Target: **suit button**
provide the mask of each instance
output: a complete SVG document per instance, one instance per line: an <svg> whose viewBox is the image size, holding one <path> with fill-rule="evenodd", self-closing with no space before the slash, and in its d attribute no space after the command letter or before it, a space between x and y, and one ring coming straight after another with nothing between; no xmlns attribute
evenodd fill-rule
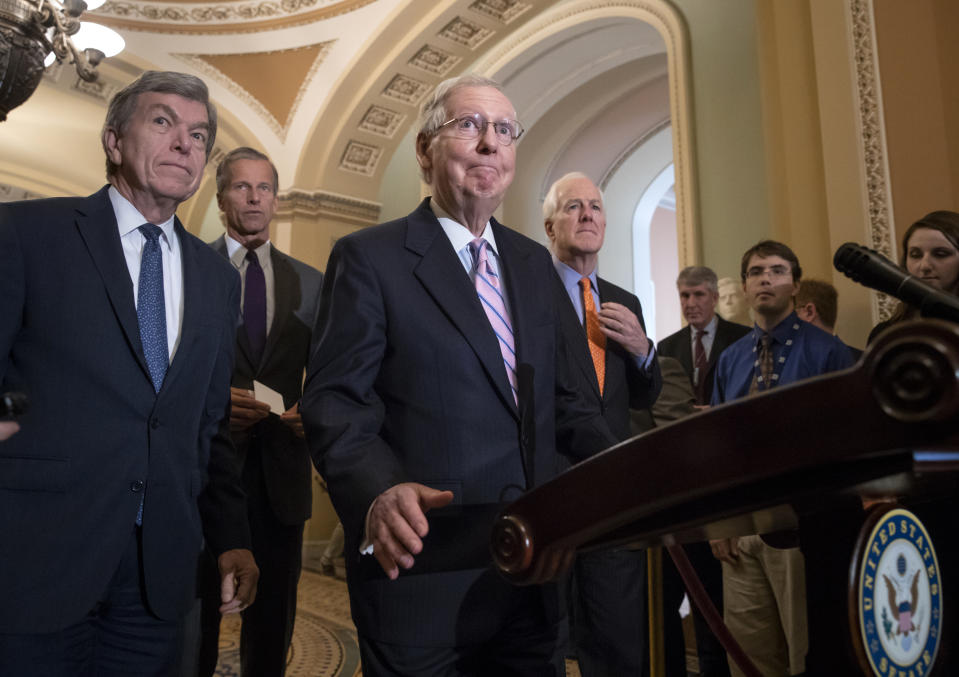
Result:
<svg viewBox="0 0 959 677"><path fill-rule="evenodd" d="M130 483L130 488L132 492L138 493L142 491L144 487L144 482L141 480L136 480Z"/></svg>
<svg viewBox="0 0 959 677"><path fill-rule="evenodd" d="M158 419L158 418L155 417L150 420L150 427L155 430L160 427L160 423Z"/></svg>

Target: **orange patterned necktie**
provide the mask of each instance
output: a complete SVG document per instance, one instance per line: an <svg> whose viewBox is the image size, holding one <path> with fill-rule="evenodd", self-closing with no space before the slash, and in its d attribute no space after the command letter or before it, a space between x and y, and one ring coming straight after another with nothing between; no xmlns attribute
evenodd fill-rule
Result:
<svg viewBox="0 0 959 677"><path fill-rule="evenodd" d="M579 283L583 293L583 299L584 315L589 348L597 377L600 394L603 394L605 378L606 337L600 329L598 317L591 289L591 283L589 277L582 277Z"/></svg>

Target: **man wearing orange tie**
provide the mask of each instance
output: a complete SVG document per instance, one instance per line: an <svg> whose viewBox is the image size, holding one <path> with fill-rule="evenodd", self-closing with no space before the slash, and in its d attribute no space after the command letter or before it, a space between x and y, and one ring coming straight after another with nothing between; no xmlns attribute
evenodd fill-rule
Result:
<svg viewBox="0 0 959 677"><path fill-rule="evenodd" d="M606 224L602 193L586 175L572 172L559 179L549 190L543 205L545 229L551 243L554 265L569 303L558 301L560 319L575 372L588 401L601 412L613 434L621 441L631 437L629 410L651 407L660 392L662 382L653 344L646 336L640 302L635 295L597 276L598 254L603 244ZM581 672L586 677L609 675L649 675L646 616L646 551L615 548L579 555L575 567L574 635Z"/></svg>

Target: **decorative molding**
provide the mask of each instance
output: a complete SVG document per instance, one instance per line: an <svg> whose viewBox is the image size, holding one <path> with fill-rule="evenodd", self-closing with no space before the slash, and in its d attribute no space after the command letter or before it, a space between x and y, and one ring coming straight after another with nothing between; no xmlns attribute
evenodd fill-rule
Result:
<svg viewBox="0 0 959 677"><path fill-rule="evenodd" d="M474 50L494 34L494 31L464 18L457 16L444 27L437 35L448 40L466 47L471 50Z"/></svg>
<svg viewBox="0 0 959 677"><path fill-rule="evenodd" d="M675 175L677 238L680 268L702 263L698 192L695 168L695 143L693 129L692 79L690 69L690 40L684 18L669 0L572 0L553 12L545 14L531 20L479 58L474 67L475 72L486 74L497 73L521 52L558 24L588 20L589 14L607 18L612 16L635 19L651 25L662 36L666 50Z"/></svg>
<svg viewBox="0 0 959 677"><path fill-rule="evenodd" d="M77 77L73 84L72 89L107 103L119 89L115 84L108 82L104 78L99 78L93 82L87 82Z"/></svg>
<svg viewBox="0 0 959 677"><path fill-rule="evenodd" d="M599 186L602 190L606 190L609 182L622 165L634 152L648 141L665 129L669 128L671 124L671 119L667 117L649 128L622 151L600 178ZM672 207L675 211L675 195L674 193ZM543 192L544 197L548 186ZM550 172L547 176L551 175L552 171L552 166Z"/></svg>
<svg viewBox="0 0 959 677"><path fill-rule="evenodd" d="M416 106L426 95L432 89L432 85L401 74L396 74L382 91L382 95L388 98L393 99L412 106Z"/></svg>
<svg viewBox="0 0 959 677"><path fill-rule="evenodd" d="M505 24L509 24L532 7L532 5L514 0L475 0L469 7L470 10L487 16L497 20Z"/></svg>
<svg viewBox="0 0 959 677"><path fill-rule="evenodd" d="M426 43L409 61L409 65L435 76L443 77L462 60L458 57Z"/></svg>
<svg viewBox="0 0 959 677"><path fill-rule="evenodd" d="M48 196L18 187L2 183L0 183L0 203L12 202L16 201L38 199L48 197Z"/></svg>
<svg viewBox="0 0 959 677"><path fill-rule="evenodd" d="M319 190L311 192L295 189L278 193L278 206L277 215L283 217L297 213L314 217L320 215L366 225L378 223L382 206L379 203Z"/></svg>
<svg viewBox="0 0 959 677"><path fill-rule="evenodd" d="M406 118L406 115L381 106L371 105L364 115L357 127L362 130L388 138L393 138L396 131Z"/></svg>
<svg viewBox="0 0 959 677"><path fill-rule="evenodd" d="M340 169L360 174L366 176L371 176L375 173L376 166L382 154L382 149L379 147L359 142L351 139L347 144L339 165Z"/></svg>
<svg viewBox="0 0 959 677"><path fill-rule="evenodd" d="M131 0L110 0L91 14L99 22L114 28L165 34L227 34L259 32L315 22L351 12L370 4L376 0L258 0L250 2L192 3L160 3Z"/></svg>
<svg viewBox="0 0 959 677"><path fill-rule="evenodd" d="M859 116L866 186L871 247L892 260L896 259L895 231L892 216L892 204L880 84L878 74L878 62L874 47L875 41L872 0L848 0L853 47ZM879 320L889 319L899 302L891 296L877 293L873 295L873 311Z"/></svg>
<svg viewBox="0 0 959 677"><path fill-rule="evenodd" d="M306 92L317 71L327 57L335 40L319 43L320 49L301 85L288 112L286 120L280 121L254 96L244 88L207 61L194 54L171 54L175 57L185 62L198 71L212 78L225 87L245 104L265 122L281 141L285 141L287 133Z"/></svg>

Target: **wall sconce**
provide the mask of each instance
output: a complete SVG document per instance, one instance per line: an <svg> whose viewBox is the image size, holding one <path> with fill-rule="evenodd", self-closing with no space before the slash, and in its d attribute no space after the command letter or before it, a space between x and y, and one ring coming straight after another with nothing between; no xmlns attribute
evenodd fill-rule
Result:
<svg viewBox="0 0 959 677"><path fill-rule="evenodd" d="M79 77L86 81L94 81L97 77L96 67L104 58L118 54L125 45L122 37L113 30L98 24L79 21L82 12L101 6L105 0L63 0L62 4L56 0L0 0L0 122L5 120L8 112L26 101L38 86L45 67L58 60L74 62Z"/></svg>

